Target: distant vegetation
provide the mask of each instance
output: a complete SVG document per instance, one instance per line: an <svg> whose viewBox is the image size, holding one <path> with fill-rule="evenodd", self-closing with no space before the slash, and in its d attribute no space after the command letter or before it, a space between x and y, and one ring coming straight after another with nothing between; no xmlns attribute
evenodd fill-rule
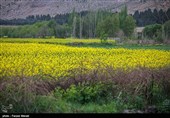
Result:
<svg viewBox="0 0 170 118"><path fill-rule="evenodd" d="M155 40L159 42L163 42L163 40L169 40L170 38L170 34L169 36L170 30L170 20L166 22L164 23L166 24L161 25L159 24L149 25L145 27L144 31L144 35L145 39L151 39Z"/></svg>
<svg viewBox="0 0 170 118"><path fill-rule="evenodd" d="M140 14L137 10L133 16L127 14L127 8L126 6L122 8L120 13L112 13L108 11L98 10L100 11L90 11L86 12L76 13L74 9L73 9L72 13L63 15L59 15L52 17L49 15L44 15L28 16L25 20L23 19L4 20L0 20L0 23L4 25L19 25L16 27L7 27L1 26L1 30L0 37L23 38L52 38L50 37L65 38L71 37L76 38L100 38L102 42L107 42L107 38L119 37L121 39L136 39L136 36L134 34L134 28L138 26L145 26L142 39L149 39L154 40L157 42L164 42L169 39L169 30L170 24L169 26L170 12L170 8L166 11L161 10L159 11L156 10L152 11L149 9L144 12L140 12Z"/></svg>
<svg viewBox="0 0 170 118"><path fill-rule="evenodd" d="M84 17L81 13L75 13L73 9L73 11L68 18L68 23L61 24L57 23L54 19L50 21L50 16L43 18L48 21L37 22L32 25L27 25L16 27L11 28L9 27L2 27L0 36L3 37L3 36L12 37L28 38L28 37L32 38L32 37L36 38L41 37L39 38L52 37L52 36L66 38L66 37L83 38L93 38L102 37L102 35L106 35L108 37L131 36L135 27L135 21L132 16L127 15L127 7L123 8L121 12L113 14L114 13L104 11L94 12L87 13Z"/></svg>
<svg viewBox="0 0 170 118"><path fill-rule="evenodd" d="M143 26L155 24L163 24L167 21L170 20L170 7L167 11L163 11L162 9L158 11L159 10L155 9L153 11L150 9L147 10L143 12L136 11L133 16L135 18L137 26L143 27Z"/></svg>
<svg viewBox="0 0 170 118"><path fill-rule="evenodd" d="M170 20L170 8L166 11L154 9L154 10L149 9L143 12L136 11L132 16L136 21L137 26L142 27L147 25L156 24L162 24L169 20ZM67 13L68 14L59 15L55 15L57 16L52 17L48 14L49 15L33 15L29 16L24 19L18 19L4 20L0 19L0 25L23 25L32 24L39 21L48 21L53 19L54 20L59 24L61 25L69 22L69 18L71 14ZM82 15L80 16L85 16L91 12L92 11L82 11L81 13L77 13Z"/></svg>

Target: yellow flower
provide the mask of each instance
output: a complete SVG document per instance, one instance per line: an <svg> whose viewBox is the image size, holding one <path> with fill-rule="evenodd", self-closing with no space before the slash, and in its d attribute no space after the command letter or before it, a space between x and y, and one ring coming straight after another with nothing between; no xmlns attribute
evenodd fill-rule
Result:
<svg viewBox="0 0 170 118"><path fill-rule="evenodd" d="M128 68L134 68L138 66L153 68L161 68L170 65L170 51L152 50L134 50L119 48L121 49L115 49L93 48L83 48L73 47L58 45L45 44L31 43L0 43L0 76L10 76L23 75L28 76L41 75L45 74L55 76L55 77L64 76L68 75L69 70L73 70L81 67L85 68L89 70L94 69L99 67L103 67L110 66L114 68L122 68L126 70Z"/></svg>

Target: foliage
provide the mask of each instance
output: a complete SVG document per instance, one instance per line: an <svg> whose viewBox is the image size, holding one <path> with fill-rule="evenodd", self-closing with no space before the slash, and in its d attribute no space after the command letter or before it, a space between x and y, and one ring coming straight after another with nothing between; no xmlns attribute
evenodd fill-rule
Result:
<svg viewBox="0 0 170 118"><path fill-rule="evenodd" d="M107 43L107 39L108 35L106 33L102 33L100 37L101 43Z"/></svg>
<svg viewBox="0 0 170 118"><path fill-rule="evenodd" d="M121 12L119 14L120 27L122 30L125 26L124 27L125 23L124 22L127 16L129 16L127 14L128 10L127 12L127 6L124 6L121 10Z"/></svg>
<svg viewBox="0 0 170 118"><path fill-rule="evenodd" d="M111 95L111 90L109 95L108 92L110 91L108 91L111 87L110 85L106 85L99 82L100 83L93 84L82 82L84 83L80 83L77 85L72 84L74 85L72 85L64 91L62 89L56 90L56 91L61 93L64 99L66 99L68 101L77 102L83 104L89 103L92 102L100 103L104 101L107 102L107 100L110 100L112 96ZM106 92L107 90L107 94Z"/></svg>
<svg viewBox="0 0 170 118"><path fill-rule="evenodd" d="M56 32L54 33L56 37L61 38L65 38L70 37L70 34L71 30L69 26L67 25L69 24L64 24L62 25L56 25Z"/></svg>
<svg viewBox="0 0 170 118"><path fill-rule="evenodd" d="M168 21L164 24L164 26L165 34L167 39L170 39L170 20Z"/></svg>
<svg viewBox="0 0 170 118"><path fill-rule="evenodd" d="M131 36L134 31L135 26L136 26L134 18L132 16L128 15L127 6L124 6L119 14L120 28L124 33L126 37L127 35L127 37Z"/></svg>
<svg viewBox="0 0 170 118"><path fill-rule="evenodd" d="M135 21L132 16L127 16L126 19L125 19L123 24L124 24L122 29L123 29L125 35L128 37L132 35L134 31L135 25L136 27Z"/></svg>
<svg viewBox="0 0 170 118"><path fill-rule="evenodd" d="M106 19L99 23L99 25L97 27L97 33L99 37L100 35L100 37L104 34L105 34L109 37L113 37L117 35L116 34L119 30L119 22L118 15L114 15L116 16L110 16L106 18Z"/></svg>
<svg viewBox="0 0 170 118"><path fill-rule="evenodd" d="M159 111L165 113L169 113L170 109L170 99L165 99L161 104L160 102Z"/></svg>
<svg viewBox="0 0 170 118"><path fill-rule="evenodd" d="M114 37L119 36L120 31L122 30L126 37L127 35L127 37L131 36L134 31L135 25L136 27L135 21L131 15L130 17L127 13L127 7L125 6L126 7L122 8L121 12L118 14L113 14L108 16L103 20L98 23L97 28L97 33L98 37L104 34L108 35L108 37Z"/></svg>
<svg viewBox="0 0 170 118"><path fill-rule="evenodd" d="M163 40L161 39L162 27L162 26L158 24L153 24L155 25L150 25L145 27L144 32L145 37L147 37L151 39L155 39L155 40L159 41Z"/></svg>
<svg viewBox="0 0 170 118"><path fill-rule="evenodd" d="M38 38L52 37L53 36L62 38L66 37L70 37L70 29L67 24L62 24L64 25L55 24L57 23L53 20L49 21L38 22L32 25L27 25L14 27L10 28L12 27L3 27L1 28L2 32L1 31L0 37L6 36L10 37L19 38L17 37L24 38L33 38L31 37Z"/></svg>
<svg viewBox="0 0 170 118"><path fill-rule="evenodd" d="M156 9L153 10L149 9L142 12L136 11L133 16L136 21L137 26L142 27L149 25L156 24L162 24L169 20L170 20L170 7L167 11L163 11L161 8L159 11Z"/></svg>
<svg viewBox="0 0 170 118"><path fill-rule="evenodd" d="M126 30L127 36L131 34L131 30L134 25L134 21L132 17L127 19L125 18L129 15L127 15L127 9L125 6L126 10L122 10L121 14L117 13L113 13L106 11L91 11L87 13L76 13L73 9L73 11L70 15L66 14L67 18L64 22L58 15L54 18L50 18L49 14L47 17L43 16L42 16L45 21L40 20L40 21L35 22L36 20L35 19L39 19L38 16L36 18L33 16L29 17L28 19L35 21L29 25L17 26L12 29L10 27L6 28L7 27L2 27L2 33L0 37L6 36L11 37L17 38L15 37L26 38L30 38L34 37L36 38L40 37L42 38L56 36L54 37L64 38L73 36L75 38L93 38L100 37L103 32L110 37L116 37L119 32L120 29L126 28L130 30L127 34ZM63 23L58 23L60 19ZM125 25L125 19L126 23Z"/></svg>

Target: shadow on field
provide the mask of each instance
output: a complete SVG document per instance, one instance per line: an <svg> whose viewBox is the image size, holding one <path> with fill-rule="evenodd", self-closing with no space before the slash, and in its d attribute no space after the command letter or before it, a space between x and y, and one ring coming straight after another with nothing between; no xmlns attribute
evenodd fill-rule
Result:
<svg viewBox="0 0 170 118"><path fill-rule="evenodd" d="M72 41L68 42L69 41L64 41L64 38L63 41L56 41L58 40L50 41L46 40L48 39L40 40L37 39L36 41L28 40L1 40L0 43L32 43L45 44L62 45L74 47L81 47L79 48L83 47L96 48L104 48L108 49L113 48L118 48L135 49L149 49L166 50L170 50L170 45L162 44L156 44L158 45L154 44L152 45L142 44L144 45L138 44L119 44L107 42L106 43L96 42L87 42L75 41L77 42Z"/></svg>
<svg viewBox="0 0 170 118"><path fill-rule="evenodd" d="M132 44L123 44L119 45L121 44L109 43L95 43L97 42L92 43L76 42L62 43L54 42L56 43L52 42L38 42L41 44L49 44L64 45L74 47L81 47L79 48L83 47L96 48L104 48L108 49L113 48L119 48L134 49L150 49L165 50L170 50L170 46L168 45L148 45Z"/></svg>
<svg viewBox="0 0 170 118"><path fill-rule="evenodd" d="M170 50L170 46L168 45L146 45L134 44L136 45L132 44L124 44L118 45L120 44L106 43L88 43L88 44L80 42L75 42L71 43L63 44L66 45L74 47L84 47L99 48L104 48L108 49L113 48L119 48L134 49L150 49L165 50Z"/></svg>

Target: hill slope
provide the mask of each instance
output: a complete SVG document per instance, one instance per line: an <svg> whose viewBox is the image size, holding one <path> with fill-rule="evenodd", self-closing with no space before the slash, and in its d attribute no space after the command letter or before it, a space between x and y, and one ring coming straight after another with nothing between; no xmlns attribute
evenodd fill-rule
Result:
<svg viewBox="0 0 170 118"><path fill-rule="evenodd" d="M129 13L132 14L137 10L142 11L144 11L148 9L148 8L153 9L159 9L168 10L166 9L170 8L170 0L1 0L0 3L0 18L3 19L4 19L25 18L30 15L45 15L49 14L52 16L54 16L58 14L64 14L69 13L73 11L74 8L76 12L93 10L104 9L108 9L114 11L112 12L120 11L121 8L125 3L128 7Z"/></svg>

